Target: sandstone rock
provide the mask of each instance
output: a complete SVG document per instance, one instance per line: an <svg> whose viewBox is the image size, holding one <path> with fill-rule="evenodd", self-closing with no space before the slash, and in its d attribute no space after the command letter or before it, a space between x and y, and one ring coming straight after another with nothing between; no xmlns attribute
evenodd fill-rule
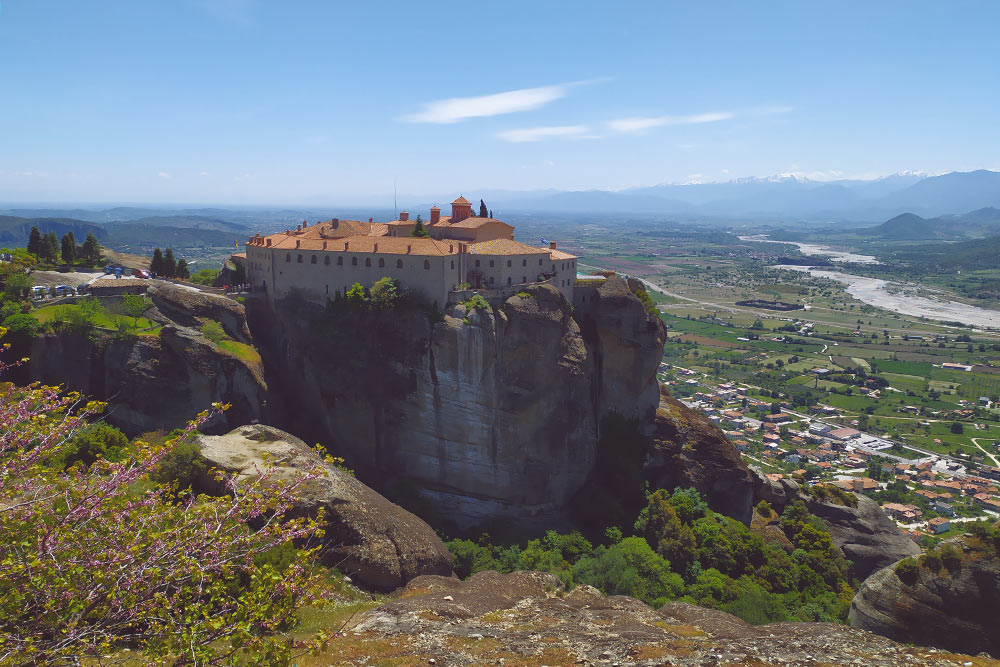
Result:
<svg viewBox="0 0 1000 667"><path fill-rule="evenodd" d="M107 421L131 435L156 429L168 430L182 426L216 402L231 404L231 408L202 427L208 431L226 431L236 425L257 419L267 391L260 365L240 359L217 348L194 329L165 324L158 335L136 337L132 339L116 339L106 336L95 341L76 334L43 335L35 340L31 348L29 370L32 379L52 384L62 384L96 399L108 402Z"/></svg>
<svg viewBox="0 0 1000 667"><path fill-rule="evenodd" d="M229 336L240 342L250 344L252 341L246 318L244 307L239 303L225 296L184 288L165 281L154 281L148 293L157 309L170 320L182 326L193 327L200 326L199 318L208 318L219 322Z"/></svg>
<svg viewBox="0 0 1000 667"><path fill-rule="evenodd" d="M969 559L957 570L944 574L933 574L921 567L912 583L903 582L895 573L894 565L881 569L866 580L855 595L849 615L850 625L900 641L969 653L987 652L1000 658L1000 560L991 559Z"/></svg>
<svg viewBox="0 0 1000 667"><path fill-rule="evenodd" d="M350 621L343 652L338 649L338 638L332 639L328 653L336 664L361 665L375 656L394 656L402 663L433 660L440 665L497 664L571 665L575 664L640 665L770 664L951 665L968 661L968 657L908 647L870 633L831 623L782 623L754 627L729 614L684 603L670 603L658 610L625 596L604 596L590 586L579 586L567 593L556 578L544 572L517 572L505 575L481 571L465 581L431 576L415 578L389 602ZM990 663L977 659L978 666Z"/></svg>
<svg viewBox="0 0 1000 667"><path fill-rule="evenodd" d="M919 554L920 548L903 533L875 501L866 496L856 495L858 502L857 508L819 502L802 494L809 511L822 519L827 525L834 543L848 559L854 563L853 575L861 580L866 579L871 573L904 557Z"/></svg>
<svg viewBox="0 0 1000 667"><path fill-rule="evenodd" d="M754 499L754 476L743 462L738 451L721 430L701 413L690 409L669 395L665 387L660 387L660 401L652 431L653 450L645 466L645 472L652 488L695 487L714 511L725 514L745 523L749 523Z"/></svg>
<svg viewBox="0 0 1000 667"><path fill-rule="evenodd" d="M199 436L198 441L202 454L212 466L243 478L255 476L258 470L272 469L278 479L293 479L317 467L322 470L322 476L307 483L297 493L293 513L313 516L321 506L325 512L323 560L367 587L379 590L393 590L417 576L429 574L451 575L451 554L429 526L417 517L385 499L351 475L325 463L303 441L275 428L260 425L242 426L221 436ZM214 480L206 479L201 482L203 490L216 491Z"/></svg>

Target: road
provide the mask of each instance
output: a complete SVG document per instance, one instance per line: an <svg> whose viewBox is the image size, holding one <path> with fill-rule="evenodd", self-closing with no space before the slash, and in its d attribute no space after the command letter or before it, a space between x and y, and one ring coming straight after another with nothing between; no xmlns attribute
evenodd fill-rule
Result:
<svg viewBox="0 0 1000 667"><path fill-rule="evenodd" d="M988 458L993 461L994 466L1000 468L1000 462L995 455L991 453L985 449L980 445L978 441L984 438L970 438L973 444ZM996 442L993 438L989 438L995 442Z"/></svg>

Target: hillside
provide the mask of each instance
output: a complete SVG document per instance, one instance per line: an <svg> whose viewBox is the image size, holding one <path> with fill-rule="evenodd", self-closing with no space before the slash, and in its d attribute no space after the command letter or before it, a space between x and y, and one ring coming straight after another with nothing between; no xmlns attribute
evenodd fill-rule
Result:
<svg viewBox="0 0 1000 667"><path fill-rule="evenodd" d="M75 219L65 218L28 218L13 216L0 216L0 245L25 247L32 226L37 226L42 233L54 232L59 238L71 230L78 242L82 242L88 233L93 233L103 243L108 240L107 230L98 225Z"/></svg>
<svg viewBox="0 0 1000 667"><path fill-rule="evenodd" d="M952 243L930 244L915 244L901 247L890 253L891 260L905 262L912 268L917 268L930 272L962 270L968 271L997 268L1000 255L1000 235L987 238Z"/></svg>
<svg viewBox="0 0 1000 667"><path fill-rule="evenodd" d="M912 213L905 213L895 217L879 225L862 231L864 235L893 241L924 240L959 240L984 237L1000 233L1000 209L991 206L962 214L942 216L934 218L924 218Z"/></svg>
<svg viewBox="0 0 1000 667"><path fill-rule="evenodd" d="M188 248L193 247L232 247L234 242L245 241L245 233L241 232L223 231L185 227L164 226L134 222L115 222L104 225L107 245L119 250L143 254L154 247Z"/></svg>

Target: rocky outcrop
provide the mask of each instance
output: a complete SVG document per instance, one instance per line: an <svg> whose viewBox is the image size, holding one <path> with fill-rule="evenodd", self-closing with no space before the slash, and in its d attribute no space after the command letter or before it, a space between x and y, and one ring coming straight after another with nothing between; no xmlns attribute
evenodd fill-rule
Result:
<svg viewBox="0 0 1000 667"><path fill-rule="evenodd" d="M452 573L451 555L431 528L419 518L387 500L351 475L326 463L302 441L280 430L260 425L239 427L223 436L198 436L197 441L203 455L212 467L237 475L237 480L257 477L258 471L269 470L275 479L293 480L315 470L320 474L296 490L292 514L299 516L315 516L321 507L324 513L322 560L369 588L386 591L396 589L417 576L431 574L448 576ZM207 477L200 482L202 490L219 493L214 477Z"/></svg>
<svg viewBox="0 0 1000 667"><path fill-rule="evenodd" d="M242 305L227 297L196 290L163 281L155 281L151 286L149 293L153 303L159 311L171 321L182 326L198 328L200 320L206 318L219 322L230 337L242 343L251 344L252 340L246 319L246 314Z"/></svg>
<svg viewBox="0 0 1000 667"><path fill-rule="evenodd" d="M646 463L644 472L652 488L692 487L696 488L712 509L746 523L750 522L754 496L755 477L743 462L738 451L721 430L701 413L690 409L669 395L665 387L660 387L659 403L652 429L652 451Z"/></svg>
<svg viewBox="0 0 1000 667"><path fill-rule="evenodd" d="M32 379L51 384L60 384L108 404L107 420L130 435L152 430L168 430L182 426L216 402L231 404L230 409L214 417L201 428L209 432L222 432L258 418L267 392L261 367L219 349L195 329L167 324L157 334L120 338L103 335L93 337L67 332L39 336L32 345L29 370Z"/></svg>
<svg viewBox="0 0 1000 667"><path fill-rule="evenodd" d="M664 332L658 320L648 317L620 279L613 279L598 302L591 305L590 335L585 337L566 298L550 284L532 285L494 307L468 309L460 303L436 318L420 307L399 306L389 309L353 309L342 303L320 313L307 313L302 304L281 304L278 315L260 300L249 307L251 326L263 357L273 395L286 398L282 406L272 401L276 423L345 457L361 477L450 531L467 530L501 519L541 529L559 526L569 503L593 467L600 419L608 409L651 418L656 395L655 371L660 359Z"/></svg>
<svg viewBox="0 0 1000 667"><path fill-rule="evenodd" d="M369 664L373 657L409 664L435 664L441 666L479 664L558 665L738 665L944 665L969 664L971 657L909 647L870 633L831 623L783 623L753 627L728 613L672 602L657 610L624 595L606 597L587 585L567 592L553 575L537 572L518 572L506 575L481 571L465 581L429 576L414 579L388 603L350 620L343 636L332 639L323 656L333 663L347 665ZM976 659L976 665L992 663Z"/></svg>
<svg viewBox="0 0 1000 667"><path fill-rule="evenodd" d="M827 525L834 543L853 564L852 575L860 580L864 580L874 572L902 558L920 553L920 548L902 532L875 501L865 495L849 494L858 501L855 508L832 502L824 502L803 491L795 481L785 478L773 482L753 470L754 475L755 501L764 500L780 513L791 500L802 500L811 513L821 518Z"/></svg>
<svg viewBox="0 0 1000 667"><path fill-rule="evenodd" d="M874 572L904 557L919 554L921 549L897 527L877 503L869 497L857 494L857 508L815 501L810 495L805 498L808 509L826 523L834 543L853 564L852 575L863 581Z"/></svg>
<svg viewBox="0 0 1000 667"><path fill-rule="evenodd" d="M918 566L906 582L895 572L895 565L881 569L866 580L855 595L849 614L849 624L899 641L976 654L984 651L1000 658L1000 561L993 558L964 558L961 567L935 572Z"/></svg>

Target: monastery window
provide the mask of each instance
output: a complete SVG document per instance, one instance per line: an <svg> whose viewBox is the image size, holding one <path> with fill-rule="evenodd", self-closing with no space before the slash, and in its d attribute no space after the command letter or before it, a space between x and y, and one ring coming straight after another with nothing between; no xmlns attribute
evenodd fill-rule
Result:
<svg viewBox="0 0 1000 667"><path fill-rule="evenodd" d="M429 260L424 260L424 269L430 269L430 264Z"/></svg>
<svg viewBox="0 0 1000 667"><path fill-rule="evenodd" d="M358 261L357 257L352 257L352 266L357 266L358 262Z"/></svg>
<svg viewBox="0 0 1000 667"><path fill-rule="evenodd" d="M297 263L302 263L303 259L303 255L302 254L298 254L297 257Z"/></svg>
<svg viewBox="0 0 1000 667"><path fill-rule="evenodd" d="M290 262L291 261L291 257L290 253L286 253L286 262Z"/></svg>
<svg viewBox="0 0 1000 667"><path fill-rule="evenodd" d="M522 261L522 266L525 267L527 266L527 261L528 260L524 259Z"/></svg>
<svg viewBox="0 0 1000 667"><path fill-rule="evenodd" d="M492 276L490 276L489 280L489 284L492 285L494 284L494 277Z"/></svg>
<svg viewBox="0 0 1000 667"><path fill-rule="evenodd" d="M385 262L384 258L380 258L379 261L379 267L381 268L385 266Z"/></svg>
<svg viewBox="0 0 1000 667"><path fill-rule="evenodd" d="M396 266L396 268L403 268L403 262L401 259L397 259Z"/></svg>
<svg viewBox="0 0 1000 667"><path fill-rule="evenodd" d="M512 284L512 279L509 275L507 279L507 284L510 285Z"/></svg>
<svg viewBox="0 0 1000 667"><path fill-rule="evenodd" d="M508 268L510 268L512 265L512 261L510 260L508 260L507 263Z"/></svg>
<svg viewBox="0 0 1000 667"><path fill-rule="evenodd" d="M328 255L324 257L324 264L326 265L330 265L330 259L329 255Z"/></svg>
<svg viewBox="0 0 1000 667"><path fill-rule="evenodd" d="M475 265L477 268L480 267L480 261L478 258L475 262Z"/></svg>
<svg viewBox="0 0 1000 667"><path fill-rule="evenodd" d="M370 267L372 266L371 262L371 258L366 258L365 261L365 265L366 267Z"/></svg>
<svg viewBox="0 0 1000 667"><path fill-rule="evenodd" d="M317 262L317 257L316 255L312 255L311 258L311 262L312 264L316 264Z"/></svg>
<svg viewBox="0 0 1000 667"><path fill-rule="evenodd" d="M455 263L453 259L451 262L451 269L454 270L455 268Z"/></svg>
<svg viewBox="0 0 1000 667"><path fill-rule="evenodd" d="M554 263L552 266L552 273L555 273L556 269Z"/></svg>
<svg viewBox="0 0 1000 667"><path fill-rule="evenodd" d="M522 276L522 283L527 283L527 281L526 276Z"/></svg>
<svg viewBox="0 0 1000 667"><path fill-rule="evenodd" d="M541 266L543 262L542 258L539 258L538 263L539 266Z"/></svg>
<svg viewBox="0 0 1000 667"><path fill-rule="evenodd" d="M495 264L494 260L490 260L490 268L494 268Z"/></svg>
<svg viewBox="0 0 1000 667"><path fill-rule="evenodd" d="M343 258L342 256L338 256L337 260L337 264L338 266L342 266L343 264Z"/></svg>

